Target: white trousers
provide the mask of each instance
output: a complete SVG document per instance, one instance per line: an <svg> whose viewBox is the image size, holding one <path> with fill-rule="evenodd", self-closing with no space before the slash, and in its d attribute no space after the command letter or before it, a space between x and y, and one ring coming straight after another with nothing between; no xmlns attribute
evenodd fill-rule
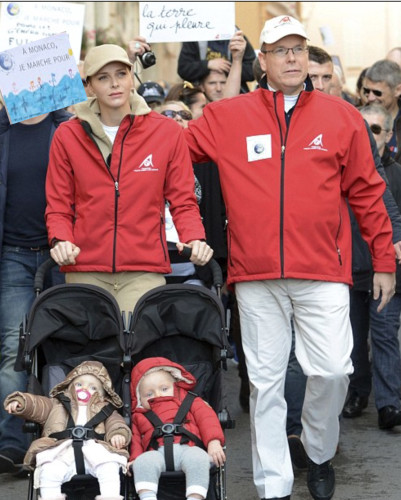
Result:
<svg viewBox="0 0 401 500"><path fill-rule="evenodd" d="M286 403L284 397L284 385L291 344L291 332L290 321L293 316L296 338L296 354L303 371L308 377L302 416L303 432L301 438L308 456L316 463L320 464L332 458L335 454L339 436L339 417L345 400L349 380L348 376L353 370L350 356L352 348L352 332L349 317L349 287L340 283L291 279L244 282L236 284L236 293L239 309L243 345L251 388L250 413L254 483L261 498L282 497L292 494L293 474L286 433Z"/></svg>

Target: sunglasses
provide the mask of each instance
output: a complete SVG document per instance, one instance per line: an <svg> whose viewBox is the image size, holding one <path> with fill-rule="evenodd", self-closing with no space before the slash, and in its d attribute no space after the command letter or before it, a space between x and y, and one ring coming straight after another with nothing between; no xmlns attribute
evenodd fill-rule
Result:
<svg viewBox="0 0 401 500"><path fill-rule="evenodd" d="M374 135L380 135L383 130L386 132L389 132L389 130L383 129L381 125L377 124L372 124L370 125L370 129Z"/></svg>
<svg viewBox="0 0 401 500"><path fill-rule="evenodd" d="M191 120L192 119L192 115L189 111L183 110L177 111L169 110L165 110L161 112L161 114L169 118L173 118L174 119L177 115L181 117L183 119L187 121Z"/></svg>
<svg viewBox="0 0 401 500"><path fill-rule="evenodd" d="M363 92L367 97L371 92L377 97L381 97L383 93L382 91L378 90L371 89L366 87L363 87Z"/></svg>

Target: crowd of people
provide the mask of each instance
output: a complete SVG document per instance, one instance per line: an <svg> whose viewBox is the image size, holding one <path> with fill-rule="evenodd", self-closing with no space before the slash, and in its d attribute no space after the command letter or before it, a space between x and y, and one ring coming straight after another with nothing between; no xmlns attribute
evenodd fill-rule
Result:
<svg viewBox="0 0 401 500"><path fill-rule="evenodd" d="M358 418L366 407L373 386L380 430L401 425L401 362L398 336L401 310L401 110L401 47L362 71L354 94L345 89L343 71L323 48L309 45L304 25L290 16L278 16L265 22L256 52L239 28L230 40L183 43L176 70L182 82L163 87L163 82L135 82L131 68L151 47L143 37L133 38L126 50L110 43L89 49L81 68L88 99L69 111L59 110L10 126L5 109L0 110L0 178L2 255L0 265L0 323L1 331L0 396L5 403L0 412L0 473L20 474L28 444L17 416L26 416L26 376L13 370L18 350L19 324L34 300L33 278L38 267L50 255L61 268L48 277L46 287L60 282L94 284L111 292L123 312L131 311L142 294L179 274L181 282L193 279L204 284L197 271L214 256L224 271L240 374L239 402L250 417L254 485L260 500L290 499L296 468L306 468L308 489L314 500L330 500L335 492L335 473L331 460L338 451L341 418ZM103 487L100 498L120 498L118 491L103 479L112 466L134 469L135 485L141 499L156 500L158 478L165 467L161 453L149 450L144 412L174 398L168 412L186 395L194 377L167 359L159 359L134 368L132 395L135 401L132 430L119 425L110 443L101 448L103 457L113 454L104 471L87 465ZM224 464L224 438L214 417L200 399L192 425L206 449L189 452L176 442L178 461L187 471L187 499L206 499L209 463ZM55 447L56 452L43 451L41 496L50 500L62 498L60 486L75 471L73 462L48 469L49 456L61 460L66 448ZM73 372L57 390L75 394L74 378L91 373L96 379L88 397L119 397L99 383L100 367L86 368ZM186 245L192 249L189 267L170 264L172 250L181 252ZM131 462L126 458L132 432ZM55 404L44 401L49 415Z"/></svg>

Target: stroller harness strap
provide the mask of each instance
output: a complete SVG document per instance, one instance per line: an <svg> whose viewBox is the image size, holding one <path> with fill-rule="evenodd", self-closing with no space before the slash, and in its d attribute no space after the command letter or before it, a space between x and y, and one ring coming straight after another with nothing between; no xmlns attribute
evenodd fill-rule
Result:
<svg viewBox="0 0 401 500"><path fill-rule="evenodd" d="M93 439L104 440L105 434L96 433L94 429L100 423L104 421L112 414L115 409L114 405L110 403L104 407L83 426L75 424L71 414L71 402L69 398L63 395L57 395L56 397L62 404L69 414L67 428L62 431L50 434L49 437L59 440L63 439L72 438L73 442L73 447L77 473L80 475L85 474L84 458L82 453L83 441L86 440Z"/></svg>
<svg viewBox="0 0 401 500"><path fill-rule="evenodd" d="M164 445L164 452L167 471L174 471L174 457L173 453L174 435L181 435L180 444L186 444L190 441L192 441L198 446L205 450L205 445L199 438L199 437L189 431L182 425L185 418L191 407L193 402L197 395L191 392L188 392L181 404L176 414L172 423L163 423L161 419L151 410L144 413L144 415L154 427L154 429L147 449L153 449L157 450L159 448L158 439L162 437Z"/></svg>

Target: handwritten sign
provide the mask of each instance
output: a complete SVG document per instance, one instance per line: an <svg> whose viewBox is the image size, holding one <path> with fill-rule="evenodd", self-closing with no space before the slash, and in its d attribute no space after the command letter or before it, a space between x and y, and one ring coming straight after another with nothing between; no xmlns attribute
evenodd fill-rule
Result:
<svg viewBox="0 0 401 500"><path fill-rule="evenodd" d="M174 42L219 40L230 39L235 31L235 2L205 2L139 2L139 15L140 35L145 37L148 42Z"/></svg>
<svg viewBox="0 0 401 500"><path fill-rule="evenodd" d="M69 34L71 46L76 60L79 61L81 48L84 18L85 5L75 3L63 2L1 2L0 21L0 50L7 50L13 47L23 45L33 41L48 37L52 35L64 32Z"/></svg>
<svg viewBox="0 0 401 500"><path fill-rule="evenodd" d="M71 48L68 35L64 33L0 52L0 88L9 118L10 123L15 123L58 109L64 108L87 99L85 91Z"/></svg>

